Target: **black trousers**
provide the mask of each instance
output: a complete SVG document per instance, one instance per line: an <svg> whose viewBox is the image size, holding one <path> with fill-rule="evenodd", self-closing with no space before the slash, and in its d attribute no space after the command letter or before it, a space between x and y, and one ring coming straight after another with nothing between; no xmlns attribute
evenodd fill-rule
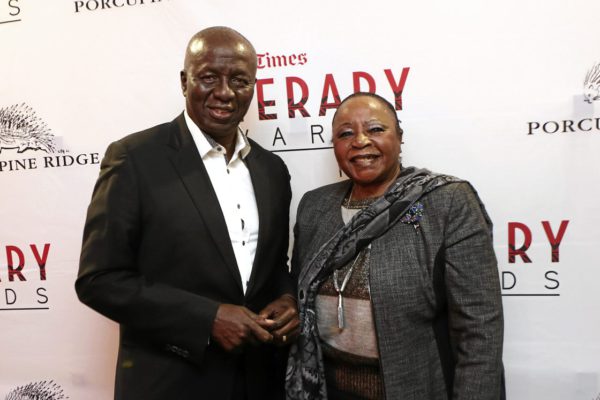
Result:
<svg viewBox="0 0 600 400"><path fill-rule="evenodd" d="M231 400L248 400L247 389L245 369L244 360L241 356L239 361L238 361L234 380L232 393Z"/></svg>

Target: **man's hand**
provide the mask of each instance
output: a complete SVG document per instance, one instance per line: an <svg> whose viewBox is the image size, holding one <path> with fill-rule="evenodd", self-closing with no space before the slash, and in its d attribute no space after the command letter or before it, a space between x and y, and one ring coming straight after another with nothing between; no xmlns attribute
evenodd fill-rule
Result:
<svg viewBox="0 0 600 400"><path fill-rule="evenodd" d="M273 323L260 316L257 315L245 307L231 304L221 304L218 309L212 328L211 337L216 341L228 352L239 350L245 345L249 343L255 345L260 342L267 343L273 341L273 336L268 330Z"/></svg>
<svg viewBox="0 0 600 400"><path fill-rule="evenodd" d="M268 304L257 316L271 325L261 325L270 331L272 335L274 343L279 346L286 345L295 340L299 333L299 325L300 325L297 308L297 303L295 298L288 293Z"/></svg>

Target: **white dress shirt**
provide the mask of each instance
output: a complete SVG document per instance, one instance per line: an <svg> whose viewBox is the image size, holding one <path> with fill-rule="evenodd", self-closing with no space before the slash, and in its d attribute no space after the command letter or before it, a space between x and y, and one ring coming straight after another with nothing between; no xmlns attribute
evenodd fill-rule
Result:
<svg viewBox="0 0 600 400"><path fill-rule="evenodd" d="M242 281L244 293L246 292L256 251L259 226L258 211L253 187L249 171L244 161L245 158L252 149L247 139L241 132L237 133L235 149L232 158L227 162L226 149L200 130L185 110L184 115L187 126L192 135L210 179L224 217Z"/></svg>

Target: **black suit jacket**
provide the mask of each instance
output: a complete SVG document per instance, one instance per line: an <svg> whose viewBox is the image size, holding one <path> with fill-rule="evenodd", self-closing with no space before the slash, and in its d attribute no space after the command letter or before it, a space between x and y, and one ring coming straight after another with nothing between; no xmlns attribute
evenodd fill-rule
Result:
<svg viewBox="0 0 600 400"><path fill-rule="evenodd" d="M236 367L246 363L249 400L274 398L283 382L283 370L277 367L286 359L271 345L248 347L239 355L227 353L216 343L208 344L213 321L220 303L244 305L256 312L284 293L295 293L287 268L289 208L291 195L288 171L281 159L251 141L251 150L245 160L253 182L259 215L259 234L256 254L249 284L245 295L223 214L196 146L181 114L173 121L128 136L110 145L106 152L88 211L84 232L80 267L76 287L79 299L97 311L120 324L120 341L115 390L116 399L229 399Z"/></svg>

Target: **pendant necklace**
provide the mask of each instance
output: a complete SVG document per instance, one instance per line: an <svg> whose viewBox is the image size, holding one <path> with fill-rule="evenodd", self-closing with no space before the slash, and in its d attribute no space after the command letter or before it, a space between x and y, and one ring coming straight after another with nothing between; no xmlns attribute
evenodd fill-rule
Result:
<svg viewBox="0 0 600 400"><path fill-rule="evenodd" d="M359 251L352 264L348 270L342 281L341 286L338 282L338 269L334 270L333 275L333 284L338 296L337 316L338 318L338 328L341 330L345 328L345 324L343 304L343 293L353 272L355 266L363 251ZM345 210L356 209L364 209L374 202L378 198L366 198L362 200L352 202L354 184L351 189L350 194L347 200L343 202L342 213L344 215ZM347 219L350 220L353 214L347 215ZM344 220L345 224L348 221Z"/></svg>
<svg viewBox="0 0 600 400"><path fill-rule="evenodd" d="M338 295L338 304L337 308L338 326L340 330L345 328L344 312L343 305L343 293L352 274L354 268L360 256L361 252L359 252L348 271L344 277L340 288L338 281L338 269L334 270L333 275L333 280L334 288Z"/></svg>

